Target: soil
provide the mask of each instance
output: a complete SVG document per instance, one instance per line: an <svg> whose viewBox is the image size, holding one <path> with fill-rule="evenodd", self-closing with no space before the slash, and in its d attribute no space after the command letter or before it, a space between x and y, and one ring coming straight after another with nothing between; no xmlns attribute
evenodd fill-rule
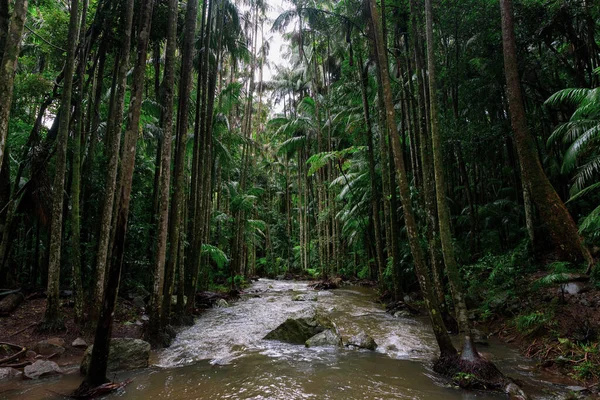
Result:
<svg viewBox="0 0 600 400"><path fill-rule="evenodd" d="M73 322L74 310L70 300L64 300L61 309L66 329L62 331L51 333L38 331L38 323L43 320L46 304L46 298L30 297L23 302L10 316L0 317L0 341L18 345L31 349L40 341L51 338L60 338L64 340L66 350L63 354L51 359L61 365L70 365L79 363L86 349L72 347L71 343L78 337L83 338L89 346L93 344L94 330L89 327L82 328ZM130 301L120 298L119 297L115 314L112 337L142 338L143 330L143 322L139 319L144 313L144 309L136 306Z"/></svg>
<svg viewBox="0 0 600 400"><path fill-rule="evenodd" d="M530 288L524 291L515 303L521 304L518 310L497 314L485 321L476 321L477 328L499 338L509 345L518 347L522 354L537 361L536 370L548 381L564 385L588 388L584 392L591 396L587 398L599 399L600 379L600 290L588 280L578 281L578 293L570 294L565 291L564 285L556 284L542 288L534 289L535 283L548 273L538 272L523 278L523 282ZM516 321L518 314L525 315L534 310L538 311L545 319L541 322L533 325L528 329L518 329Z"/></svg>

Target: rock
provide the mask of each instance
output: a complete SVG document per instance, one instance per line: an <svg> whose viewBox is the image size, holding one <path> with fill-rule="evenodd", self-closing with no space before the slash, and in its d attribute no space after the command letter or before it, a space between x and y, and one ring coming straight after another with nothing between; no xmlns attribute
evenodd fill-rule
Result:
<svg viewBox="0 0 600 400"><path fill-rule="evenodd" d="M60 355L64 353L65 349L64 347L65 343L63 339L59 338L49 338L51 339L44 340L37 343L34 347L34 351L41 355L45 356L56 355Z"/></svg>
<svg viewBox="0 0 600 400"><path fill-rule="evenodd" d="M108 371L129 370L142 368L146 368L149 363L150 343L139 339L125 338L116 338L111 340L110 345L108 361ZM91 358L91 354L93 349L93 345L87 348L80 366L80 370L82 374L86 374Z"/></svg>
<svg viewBox="0 0 600 400"><path fill-rule="evenodd" d="M72 347L79 348L87 348L88 345L87 344L84 339L80 338L76 338L72 343Z"/></svg>
<svg viewBox="0 0 600 400"><path fill-rule="evenodd" d="M16 310L17 308L25 299L24 295L19 292L10 294L0 301L0 315L5 316Z"/></svg>
<svg viewBox="0 0 600 400"><path fill-rule="evenodd" d="M326 329L332 329L336 331L334 324L327 318L316 315L309 318L301 318L295 319L289 318L268 334L262 339L269 340L276 340L293 344L305 344L306 341L317 334L322 332Z"/></svg>
<svg viewBox="0 0 600 400"><path fill-rule="evenodd" d="M34 359L37 355L37 353L36 352L32 350L28 350L26 353L26 358L30 359Z"/></svg>
<svg viewBox="0 0 600 400"><path fill-rule="evenodd" d="M145 322L148 322L150 319L148 315L142 315L140 319Z"/></svg>
<svg viewBox="0 0 600 400"><path fill-rule="evenodd" d="M407 310L399 310L394 313L393 316L397 318L411 318L412 316L412 314Z"/></svg>
<svg viewBox="0 0 600 400"><path fill-rule="evenodd" d="M581 293L584 289L584 285L582 283L576 282L568 282L570 283L565 283L560 285L559 293L564 292L565 294L569 294L574 295Z"/></svg>
<svg viewBox="0 0 600 400"><path fill-rule="evenodd" d="M144 300L144 297L140 296L137 296L133 298L132 301L136 307L141 308L145 308L146 306L146 304Z"/></svg>
<svg viewBox="0 0 600 400"><path fill-rule="evenodd" d="M330 329L327 329L313 336L305 341L305 347L326 347L330 346L341 347L342 343L341 337Z"/></svg>
<svg viewBox="0 0 600 400"><path fill-rule="evenodd" d="M296 294L292 297L292 301L317 301L317 294L313 293L307 293L305 294Z"/></svg>
<svg viewBox="0 0 600 400"><path fill-rule="evenodd" d="M25 377L31 379L37 379L43 377L60 374L63 372L60 368L55 362L46 360L39 360L34 363L25 367L24 372Z"/></svg>
<svg viewBox="0 0 600 400"><path fill-rule="evenodd" d="M485 345L489 345L488 338L488 336L484 333L479 330L475 329L471 329L471 335L475 344Z"/></svg>
<svg viewBox="0 0 600 400"><path fill-rule="evenodd" d="M349 346L353 346L359 348L371 350L376 350L377 345L373 338L365 333L363 332L350 338L347 343Z"/></svg>
<svg viewBox="0 0 600 400"><path fill-rule="evenodd" d="M590 307L590 303L587 299L583 298L584 299L580 299L579 302L582 306L586 307Z"/></svg>
<svg viewBox="0 0 600 400"><path fill-rule="evenodd" d="M216 307L221 308L225 308L229 307L229 303L224 299L218 299L215 304Z"/></svg>
<svg viewBox="0 0 600 400"><path fill-rule="evenodd" d="M19 378L22 374L22 372L14 368L8 367L3 367L5 368L0 368L0 381L9 380Z"/></svg>

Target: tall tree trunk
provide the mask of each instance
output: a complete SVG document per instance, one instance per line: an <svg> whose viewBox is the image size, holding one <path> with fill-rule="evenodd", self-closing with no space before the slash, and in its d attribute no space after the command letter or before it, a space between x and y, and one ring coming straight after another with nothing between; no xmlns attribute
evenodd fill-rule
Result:
<svg viewBox="0 0 600 400"><path fill-rule="evenodd" d="M0 89L3 99L0 103L0 172L2 169L2 164L4 156L4 151L8 134L10 112L13 98L14 80L20 48L22 34L26 18L28 2L27 0L16 0L14 4L12 17L9 26L7 23L6 18L8 11L8 3L4 0L0 0L0 29L3 29L2 24L9 27L5 37L0 36L0 43L2 44L0 56Z"/></svg>
<svg viewBox="0 0 600 400"><path fill-rule="evenodd" d="M81 158L82 139L84 135L84 129L83 106L85 69L87 58L87 47L84 39L85 34L88 5L88 0L83 0L81 22L79 35L82 40L79 49L78 86L79 98L75 106L74 121L75 128L73 139L73 154L72 171L71 194L71 245L72 283L75 301L74 308L75 313L74 318L77 323L83 323L83 291L81 265L81 227L80 222L81 218L80 211L81 179Z"/></svg>
<svg viewBox="0 0 600 400"><path fill-rule="evenodd" d="M417 275L433 327L434 332L441 354L441 358L450 358L455 357L457 353L451 341L443 322L438 302L434 294L427 265L424 259L422 250L420 246L417 227L411 203L409 186L404 163L401 145L396 127L396 118L392 95L386 50L383 41L383 34L376 0L370 0L371 19L374 27L374 38L377 56L377 68L382 82L386 115L387 133L390 139L393 153L396 172L404 214L405 224Z"/></svg>
<svg viewBox="0 0 600 400"><path fill-rule="evenodd" d="M433 21L431 0L425 0L426 24L427 58L429 81L430 113L430 122L434 165L435 187L440 238L443 256L446 267L455 308L456 317L459 325L459 330L465 334L465 340L470 340L470 329L467 312L464 290L457 261L455 257L450 224L450 213L446 198L446 186L441 135L439 131L439 123L438 106L436 90L436 76L433 35Z"/></svg>
<svg viewBox="0 0 600 400"><path fill-rule="evenodd" d="M169 0L169 7L164 75L163 82L159 91L160 95L160 102L164 108L161 114L161 125L163 132L163 138L161 148L161 163L158 211L157 242L155 259L153 295L150 309L149 334L152 339L156 340L161 328L161 319L163 299L165 267L169 214L171 147L173 129L174 93L175 78L175 66L178 4L178 0Z"/></svg>
<svg viewBox="0 0 600 400"><path fill-rule="evenodd" d="M134 0L128 0L125 6L125 12L121 24L121 46L118 58L118 68L116 78L116 96L113 100L109 113L105 138L108 142L106 148L109 156L105 186L105 197L101 216L96 263L94 297L96 301L92 307L91 313L92 321L98 320L105 286L105 278L114 207L118 165L121 145L121 130L124 111L124 102L127 83L127 76L129 69L129 60L130 56Z"/></svg>
<svg viewBox="0 0 600 400"><path fill-rule="evenodd" d="M568 211L547 177L540 162L536 148L535 142L528 129L518 69L512 5L512 0L501 0L502 29L504 64L506 79L506 87L512 126L523 178L523 186L529 189L531 197L539 212L541 218L558 253L562 260L573 262L584 261L588 263L588 272L590 272L593 265L593 258L583 242L576 225Z"/></svg>
<svg viewBox="0 0 600 400"><path fill-rule="evenodd" d="M141 4L140 28L137 37L137 60L133 72L133 78L128 123L124 138L124 147L122 165L122 182L117 204L118 210L117 216L115 238L111 255L110 269L108 275L107 288L104 295L102 309L96 330L93 350L87 375L80 389L97 386L107 381L106 375L114 315L122 269L132 184L135 161L136 146L140 127L140 122L142 99L144 91L147 51L151 25L154 0L148 0Z"/></svg>
<svg viewBox="0 0 600 400"><path fill-rule="evenodd" d="M162 326L166 326L169 320L175 273L175 269L178 262L178 244L180 239L183 214L184 194L184 173L186 146L189 116L190 97L192 81L194 50L194 42L196 26L198 0L189 0L187 4L181 67L181 72L179 84L179 98L177 128L177 139L174 176L175 184L171 205L169 236L170 247L168 260L166 265L165 280L165 288L163 300L163 311ZM194 299L188 298L188 304L194 304Z"/></svg>
<svg viewBox="0 0 600 400"><path fill-rule="evenodd" d="M368 73L368 65L364 67L362 58L359 55L359 77L361 84L361 90L363 109L363 115L366 127L366 137L368 149L369 174L370 178L371 194L371 204L374 226L376 254L378 267L380 287L384 288L384 271L386 267L383 252L383 241L381 236L380 217L380 194L376 183L375 162L373 138L368 100L367 95Z"/></svg>
<svg viewBox="0 0 600 400"><path fill-rule="evenodd" d="M73 79L75 68L75 62L76 50L79 33L79 0L74 0L71 4L70 18L68 34L68 44L59 122L58 134L56 144L55 179L54 177L53 192L52 213L50 233L47 302L44 320L44 328L51 330L64 327L60 314L59 292L61 257L64 201L66 162L67 144L71 118L71 106Z"/></svg>

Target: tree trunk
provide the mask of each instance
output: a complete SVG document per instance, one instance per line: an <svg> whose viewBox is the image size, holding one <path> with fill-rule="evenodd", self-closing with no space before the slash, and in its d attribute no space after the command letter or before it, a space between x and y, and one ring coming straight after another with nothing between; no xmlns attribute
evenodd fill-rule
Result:
<svg viewBox="0 0 600 400"><path fill-rule="evenodd" d="M161 165L158 210L157 242L155 259L153 295L150 310L149 334L152 340L156 340L161 328L161 319L163 299L165 267L169 213L171 150L171 146L173 130L175 56L177 44L177 24L178 0L169 0L169 10L164 75L162 86L159 91L160 95L160 102L164 108L161 114L161 125L163 132L163 139L161 143Z"/></svg>
<svg viewBox="0 0 600 400"><path fill-rule="evenodd" d="M8 11L8 4L5 0L1 0L0 5L0 30L5 26L9 27L4 38L0 32L0 42L2 45L0 55L0 89L3 99L0 103L0 172L2 169L2 164L4 156L4 151L8 134L10 112L13 98L14 81L21 42L22 34L26 18L28 2L27 0L16 0L14 5L12 17L9 26L6 20Z"/></svg>
<svg viewBox="0 0 600 400"><path fill-rule="evenodd" d="M362 58L359 56L358 60L359 64L359 77L361 85L361 90L363 109L363 115L366 127L366 137L368 149L369 174L370 178L371 196L371 204L374 226L376 255L379 275L379 283L382 288L384 287L384 271L386 267L383 252L383 243L381 235L380 218L380 194L377 188L376 182L375 163L374 149L368 100L367 95L367 91L368 77L367 70L363 64Z"/></svg>
<svg viewBox="0 0 600 400"><path fill-rule="evenodd" d="M163 309L162 326L166 326L169 321L175 274L175 269L178 262L178 244L180 239L183 214L184 192L184 173L186 146L189 116L190 96L192 81L194 50L194 39L196 27L198 0L189 0L187 4L183 48L182 52L181 71L179 86L179 100L177 126L177 139L174 176L175 184L171 205L169 237L170 246L169 251L169 257L166 265L165 280L165 290L163 300ZM193 299L188 298L188 304L194 304Z"/></svg>
<svg viewBox="0 0 600 400"><path fill-rule="evenodd" d="M148 0L142 4L140 27L137 37L137 59L133 74L133 80L128 122L124 140L124 146L122 165L122 183L117 205L118 209L115 236L111 257L110 269L108 275L107 288L104 295L102 308L95 335L94 345L88 370L85 380L78 390L100 385L107 381L106 375L114 315L123 262L130 198L135 160L136 145L139 132L142 100L144 89L147 52L154 4L154 0Z"/></svg>
<svg viewBox="0 0 600 400"><path fill-rule="evenodd" d="M120 52L118 56L118 69L116 77L116 95L110 108L105 135L108 160L105 188L105 195L100 224L100 231L98 237L98 246L96 260L96 264L94 296L95 301L91 310L91 320L95 321L99 316L105 285L105 277L113 215L114 202L117 179L117 173L121 143L121 129L124 110L124 102L126 90L130 56L134 0L129 0L125 6L125 14L122 20L121 45Z"/></svg>
<svg viewBox="0 0 600 400"><path fill-rule="evenodd" d="M83 101L84 95L83 87L87 57L87 51L86 44L83 38L85 34L88 4L88 0L83 0L81 22L79 36L82 40L80 44L79 51L78 86L79 98L75 106L74 121L75 128L72 147L73 151L71 192L71 252L72 274L72 284L75 300L74 309L75 313L74 318L76 323L82 323L84 318L83 313L83 289L81 271L81 227L80 222L81 218L80 211L81 179L81 158L82 139L84 135Z"/></svg>
<svg viewBox="0 0 600 400"><path fill-rule="evenodd" d="M67 145L71 118L71 104L73 77L75 70L75 63L76 49L79 33L79 0L72 0L68 36L68 45L64 77L58 134L56 142L56 150L55 173L53 188L52 215L50 230L49 259L47 297L47 302L44 320L44 328L50 330L62 329L64 327L60 314L59 292L61 257L64 201L66 162Z"/></svg>
<svg viewBox="0 0 600 400"><path fill-rule="evenodd" d="M383 35L376 0L369 0L371 15L374 30L374 39L376 47L378 72L383 86L384 102L386 114L387 133L391 142L401 199L404 212L405 224L417 275L433 327L434 332L441 354L441 358L455 357L457 353L450 339L443 321L437 299L434 294L428 269L420 245L416 223L411 204L410 193L403 157L401 145L396 127L396 117L393 103L386 50L383 41Z"/></svg>
<svg viewBox="0 0 600 400"><path fill-rule="evenodd" d="M470 325L468 319L464 290L458 265L456 261L452 239L450 213L446 198L446 187L442 144L441 135L439 131L439 123L438 106L436 90L436 73L434 56L433 23L431 0L425 0L426 25L427 59L429 82L430 109L430 121L434 167L435 185L439 230L443 256L447 271L455 308L455 312L459 327L459 331L465 334L465 341L470 335Z"/></svg>
<svg viewBox="0 0 600 400"><path fill-rule="evenodd" d="M541 219L545 223L545 227L562 261L575 262L586 261L590 272L593 264L593 258L583 242L576 225L565 206L548 179L543 169L539 159L534 140L528 129L518 69L512 5L512 0L501 0L502 32L506 87L512 126L523 179L523 186L529 189L531 197L539 212Z"/></svg>

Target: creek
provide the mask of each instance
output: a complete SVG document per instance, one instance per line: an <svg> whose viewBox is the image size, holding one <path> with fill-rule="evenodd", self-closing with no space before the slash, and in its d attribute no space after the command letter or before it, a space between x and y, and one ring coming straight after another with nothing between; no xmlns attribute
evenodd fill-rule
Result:
<svg viewBox="0 0 600 400"><path fill-rule="evenodd" d="M181 330L171 347L154 354L150 369L112 374L108 378L119 380L133 379L132 383L108 398L137 399L366 399L462 399L506 399L503 394L464 391L448 387L429 369L430 360L436 355L436 344L426 318L396 318L386 313L382 306L374 302L376 295L373 289L353 286L335 290L317 292L310 289L307 282L280 281L261 279L246 290L241 299L228 307L210 309L197 318L195 325ZM328 315L345 338L364 331L373 337L378 345L377 351L324 348L310 348L261 339L289 317L297 318L314 314L315 310ZM527 392L537 399L553 399L556 395L543 394L558 390L526 371L535 364L496 340L489 345L478 349L488 354L503 372L522 381ZM77 373L32 382L20 381L9 393L10 399L56 399L56 393L68 393L75 389L82 379ZM293 296L300 293L316 294L317 301L292 301Z"/></svg>

